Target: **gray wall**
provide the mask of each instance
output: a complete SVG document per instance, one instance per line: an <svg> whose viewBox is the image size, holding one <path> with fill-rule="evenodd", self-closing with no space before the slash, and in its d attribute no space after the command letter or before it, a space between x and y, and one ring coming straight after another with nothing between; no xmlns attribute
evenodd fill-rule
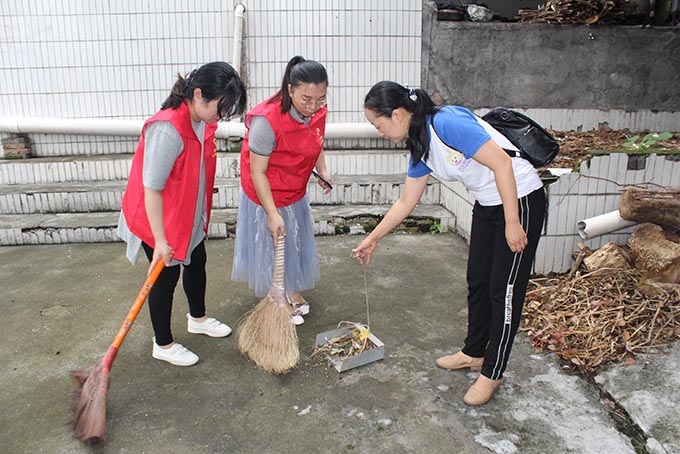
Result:
<svg viewBox="0 0 680 454"><path fill-rule="evenodd" d="M680 112L680 27L584 26L505 23L437 22L434 2L425 0L423 14L423 87L431 93L441 96L440 101L477 108L501 105L527 109L591 109L633 111L642 110Z"/></svg>

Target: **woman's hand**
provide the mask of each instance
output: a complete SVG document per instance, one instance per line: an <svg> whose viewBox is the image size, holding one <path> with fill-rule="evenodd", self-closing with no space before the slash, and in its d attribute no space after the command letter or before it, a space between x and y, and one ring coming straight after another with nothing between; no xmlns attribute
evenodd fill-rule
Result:
<svg viewBox="0 0 680 454"><path fill-rule="evenodd" d="M369 237L366 237L356 248L352 250L353 257L358 259L362 265L364 262L364 260L366 265L370 264L371 256L377 245L377 241L375 241Z"/></svg>
<svg viewBox="0 0 680 454"><path fill-rule="evenodd" d="M328 171L324 169L324 170L316 172L321 178L317 179L317 184L324 190L324 194L329 194L332 189L333 181Z"/></svg>
<svg viewBox="0 0 680 454"><path fill-rule="evenodd" d="M524 230L519 222L512 223L506 223L505 232L506 240L509 247L511 251L516 253L524 250L528 243L528 239Z"/></svg>
<svg viewBox="0 0 680 454"><path fill-rule="evenodd" d="M278 211L268 216L267 225L271 235L273 236L274 242L276 246L279 235L286 235L285 229L285 225L282 217Z"/></svg>
<svg viewBox="0 0 680 454"><path fill-rule="evenodd" d="M171 263L173 251L171 247L167 243L165 240L155 241L155 245L151 262L146 275L150 275L158 260L163 260L168 267Z"/></svg>

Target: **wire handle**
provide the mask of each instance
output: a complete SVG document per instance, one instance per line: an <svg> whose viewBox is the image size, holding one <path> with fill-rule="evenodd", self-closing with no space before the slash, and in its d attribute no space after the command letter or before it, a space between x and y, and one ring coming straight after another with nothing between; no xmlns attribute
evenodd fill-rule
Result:
<svg viewBox="0 0 680 454"><path fill-rule="evenodd" d="M362 268L363 272L364 283L364 287L366 306L367 318L366 323L366 327L370 330L370 313L368 293L366 264L365 261L361 261ZM350 258L359 258L359 256L352 253Z"/></svg>
<svg viewBox="0 0 680 454"><path fill-rule="evenodd" d="M366 325L370 332L370 316L369 301L368 294L367 279L366 264L362 263L364 281L365 291L366 310L367 314L367 321Z"/></svg>

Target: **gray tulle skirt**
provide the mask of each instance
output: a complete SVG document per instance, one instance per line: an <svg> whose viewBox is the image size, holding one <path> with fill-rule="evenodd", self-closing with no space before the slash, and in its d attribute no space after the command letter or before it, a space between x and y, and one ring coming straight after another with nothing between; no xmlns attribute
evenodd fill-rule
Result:
<svg viewBox="0 0 680 454"><path fill-rule="evenodd" d="M267 227L267 216L263 208L249 199L241 189L240 194L236 233L234 258L231 278L235 281L248 281L250 289L254 291L257 297L262 298L266 296L272 283L272 277L274 257L273 239ZM287 295L315 288L314 283L320 279L319 265L309 202L306 197L295 203L280 209L286 228L284 282Z"/></svg>

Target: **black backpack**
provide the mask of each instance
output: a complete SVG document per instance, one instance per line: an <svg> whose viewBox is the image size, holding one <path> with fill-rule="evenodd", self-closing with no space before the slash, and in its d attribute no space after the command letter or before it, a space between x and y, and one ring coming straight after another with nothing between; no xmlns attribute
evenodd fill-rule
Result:
<svg viewBox="0 0 680 454"><path fill-rule="evenodd" d="M481 117L520 150L520 156L529 161L535 167L545 167L553 160L559 151L559 145L557 141L550 133L529 117L518 112L501 107L497 107ZM515 151L506 150L511 156L515 156Z"/></svg>

